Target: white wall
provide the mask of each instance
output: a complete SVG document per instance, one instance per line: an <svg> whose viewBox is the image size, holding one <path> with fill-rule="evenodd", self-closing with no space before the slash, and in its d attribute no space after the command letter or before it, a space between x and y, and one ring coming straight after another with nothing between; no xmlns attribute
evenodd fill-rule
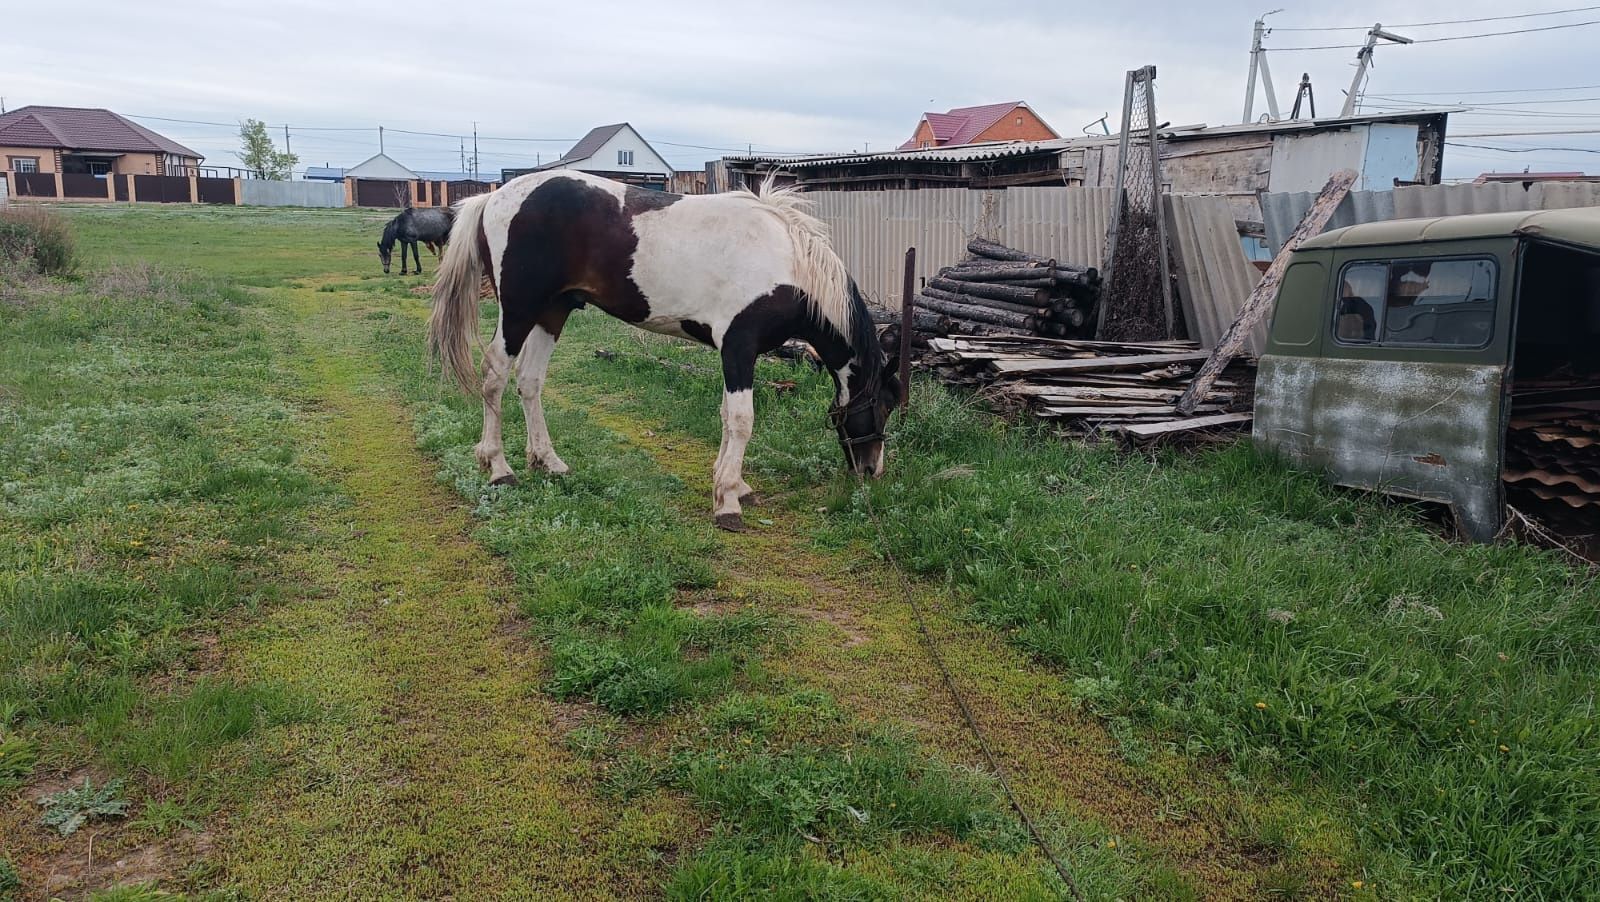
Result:
<svg viewBox="0 0 1600 902"><path fill-rule="evenodd" d="M669 176L674 170L650 149L643 139L630 127L621 130L602 146L590 159L576 163L571 168L593 172L625 172ZM633 166L617 166L617 154L618 150L633 150Z"/></svg>

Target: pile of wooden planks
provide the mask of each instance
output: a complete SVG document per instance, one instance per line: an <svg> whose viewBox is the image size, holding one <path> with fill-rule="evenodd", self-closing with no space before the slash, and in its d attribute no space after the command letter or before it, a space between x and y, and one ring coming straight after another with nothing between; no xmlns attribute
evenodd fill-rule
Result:
<svg viewBox="0 0 1600 902"><path fill-rule="evenodd" d="M1565 508L1591 516L1600 510L1600 389L1561 383L1521 383L1514 390L1513 411L1507 432L1504 478L1514 495L1531 496L1548 503L1558 512Z"/></svg>
<svg viewBox="0 0 1600 902"><path fill-rule="evenodd" d="M1253 364L1238 359L1225 370L1190 416L1179 413L1175 404L1208 354L1195 343L1184 341L1115 342L1006 336L932 338L922 364L932 368L943 380L953 384L988 388L1000 397L1026 407L1036 416L1057 421L1078 434L1112 433L1140 441L1240 426L1252 419Z"/></svg>
<svg viewBox="0 0 1600 902"><path fill-rule="evenodd" d="M932 335L971 334L1012 334L1083 338L1092 335L1102 285L1098 272L1090 267L1075 267L1007 247L983 238L973 238L967 246L971 259L940 269L913 300L917 311L915 330Z"/></svg>

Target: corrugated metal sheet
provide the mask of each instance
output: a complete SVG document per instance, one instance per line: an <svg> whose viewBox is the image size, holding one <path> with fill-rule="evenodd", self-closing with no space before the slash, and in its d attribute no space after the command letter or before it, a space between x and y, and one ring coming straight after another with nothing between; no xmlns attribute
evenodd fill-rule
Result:
<svg viewBox="0 0 1600 902"><path fill-rule="evenodd" d="M1538 209L1533 193L1525 190L1520 185L1500 184L1472 185L1404 186L1394 189L1395 203L1395 218L1403 219L1479 213L1505 212Z"/></svg>
<svg viewBox="0 0 1600 902"><path fill-rule="evenodd" d="M1055 187L1012 188L997 195L1002 198L1000 240L1015 248L1072 265L1100 267L1103 263L1115 192L1113 188Z"/></svg>
<svg viewBox="0 0 1600 902"><path fill-rule="evenodd" d="M1414 218L1432 218L1440 216L1600 206L1600 183L1551 182L1533 184L1526 190L1519 184L1473 184L1430 186L1404 186L1386 191L1353 191L1341 205L1328 225L1328 230L1369 222ZM1264 193L1260 199L1269 244L1276 251L1303 216L1316 194L1312 192Z"/></svg>
<svg viewBox="0 0 1600 902"><path fill-rule="evenodd" d="M1585 183L1536 183L1525 189L1519 184L1501 184L1401 187L1395 189L1395 218L1419 218L1470 213L1504 212L1600 205L1600 185Z"/></svg>
<svg viewBox="0 0 1600 902"><path fill-rule="evenodd" d="M1212 348L1233 322L1260 278L1260 272L1246 258L1240 244L1235 220L1227 197L1219 195L1168 195L1163 199L1170 230L1180 297L1190 337ZM1261 322L1246 341L1249 354L1260 355L1265 347L1267 323Z"/></svg>
<svg viewBox="0 0 1600 902"><path fill-rule="evenodd" d="M812 192L805 196L816 203L816 214L830 226L834 246L868 298L881 305L898 305L905 248L918 247L918 283L966 256L965 246L970 237L979 233L1026 251L1077 265L1100 266L1113 195L1110 188L1023 188L986 192L957 189L890 191Z"/></svg>
<svg viewBox="0 0 1600 902"><path fill-rule="evenodd" d="M1309 209L1318 192L1313 191L1290 192L1261 194L1260 201L1269 246L1274 255ZM1336 210L1328 225L1327 230L1353 225L1396 218L1394 194L1393 190L1381 191L1351 191Z"/></svg>

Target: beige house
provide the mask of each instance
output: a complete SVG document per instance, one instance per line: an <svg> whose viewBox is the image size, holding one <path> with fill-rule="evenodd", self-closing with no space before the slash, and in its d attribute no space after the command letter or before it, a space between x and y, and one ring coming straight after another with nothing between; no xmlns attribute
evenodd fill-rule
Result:
<svg viewBox="0 0 1600 902"><path fill-rule="evenodd" d="M114 174L191 176L203 158L199 153L106 109L27 106L0 115L0 162L6 172L15 174L56 173L67 175L109 176Z"/></svg>

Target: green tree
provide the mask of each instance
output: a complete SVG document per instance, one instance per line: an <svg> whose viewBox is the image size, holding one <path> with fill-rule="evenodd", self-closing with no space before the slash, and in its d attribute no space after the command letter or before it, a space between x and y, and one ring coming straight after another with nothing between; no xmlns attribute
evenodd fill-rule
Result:
<svg viewBox="0 0 1600 902"><path fill-rule="evenodd" d="M238 155L245 167L256 170L263 179L283 180L289 178L299 158L294 154L278 152L267 132L265 124L261 120L245 119L240 126L241 149Z"/></svg>

